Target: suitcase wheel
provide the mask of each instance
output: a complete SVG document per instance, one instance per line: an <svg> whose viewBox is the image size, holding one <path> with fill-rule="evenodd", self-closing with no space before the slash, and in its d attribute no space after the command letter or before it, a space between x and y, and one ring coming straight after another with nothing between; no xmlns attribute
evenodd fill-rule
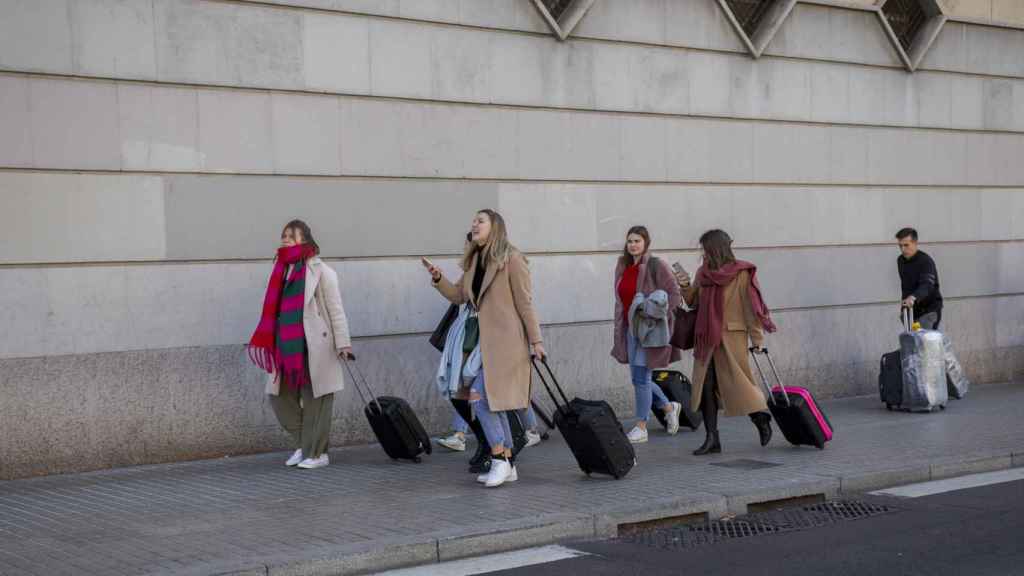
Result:
<svg viewBox="0 0 1024 576"><path fill-rule="evenodd" d="M893 411L893 406L890 404L886 404L886 409L889 411Z"/></svg>
<svg viewBox="0 0 1024 576"><path fill-rule="evenodd" d="M418 456L417 456L412 459L413 462L418 464L422 462L422 458Z"/></svg>

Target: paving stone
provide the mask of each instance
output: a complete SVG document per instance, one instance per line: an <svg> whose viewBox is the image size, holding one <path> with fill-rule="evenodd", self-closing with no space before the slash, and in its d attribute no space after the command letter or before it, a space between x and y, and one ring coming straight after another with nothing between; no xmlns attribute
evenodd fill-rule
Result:
<svg viewBox="0 0 1024 576"><path fill-rule="evenodd" d="M1024 400L1024 385L977 386L964 401L952 401L946 411L933 414L889 413L872 397L823 402L837 437L823 450L790 447L779 434L767 448L758 446L756 432L746 418L721 419L724 454L697 458L690 454L703 440L702 430L667 437L652 420L651 442L637 446L638 466L623 480L581 474L559 434L520 456L520 481L493 491L480 487L466 471L467 455L437 451L419 464L392 462L375 445L332 450L332 466L314 472L286 468L280 453L0 482L0 574L174 574L192 576L212 574L350 574L583 537L615 535L618 525L702 512L714 517L745 510L747 504L817 493L854 492L942 477L1023 465L1024 428L1019 425L1019 406ZM753 461L748 469L710 464L734 464L738 460Z"/></svg>

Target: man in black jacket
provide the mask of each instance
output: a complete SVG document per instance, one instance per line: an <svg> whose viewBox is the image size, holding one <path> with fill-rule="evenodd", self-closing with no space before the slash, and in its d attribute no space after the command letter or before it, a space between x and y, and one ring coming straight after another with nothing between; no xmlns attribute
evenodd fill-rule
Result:
<svg viewBox="0 0 1024 576"><path fill-rule="evenodd" d="M902 307L913 309L913 318L925 329L938 330L942 317L943 299L941 294L938 273L934 260L926 253L918 249L918 232L912 228L903 228L896 235L902 253L898 260L898 267L902 288Z"/></svg>

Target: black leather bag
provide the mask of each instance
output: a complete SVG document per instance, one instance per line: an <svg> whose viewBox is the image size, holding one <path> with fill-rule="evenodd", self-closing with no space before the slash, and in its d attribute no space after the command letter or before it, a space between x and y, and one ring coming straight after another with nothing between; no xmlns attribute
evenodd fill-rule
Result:
<svg viewBox="0 0 1024 576"><path fill-rule="evenodd" d="M459 306L455 304L451 304L439 323L429 338L430 344L439 351L443 352L449 330L451 326L457 318L459 314Z"/></svg>

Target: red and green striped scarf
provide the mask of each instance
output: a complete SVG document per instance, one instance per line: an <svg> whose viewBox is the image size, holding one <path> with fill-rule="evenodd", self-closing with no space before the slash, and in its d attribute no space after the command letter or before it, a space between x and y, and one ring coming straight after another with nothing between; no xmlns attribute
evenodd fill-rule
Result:
<svg viewBox="0 0 1024 576"><path fill-rule="evenodd" d="M279 248L266 293L261 319L247 347L250 359L258 366L269 373L279 373L290 388L298 389L309 383L305 337L303 324L306 260L315 255L314 249L308 244ZM286 278L287 266L294 264L291 274Z"/></svg>

